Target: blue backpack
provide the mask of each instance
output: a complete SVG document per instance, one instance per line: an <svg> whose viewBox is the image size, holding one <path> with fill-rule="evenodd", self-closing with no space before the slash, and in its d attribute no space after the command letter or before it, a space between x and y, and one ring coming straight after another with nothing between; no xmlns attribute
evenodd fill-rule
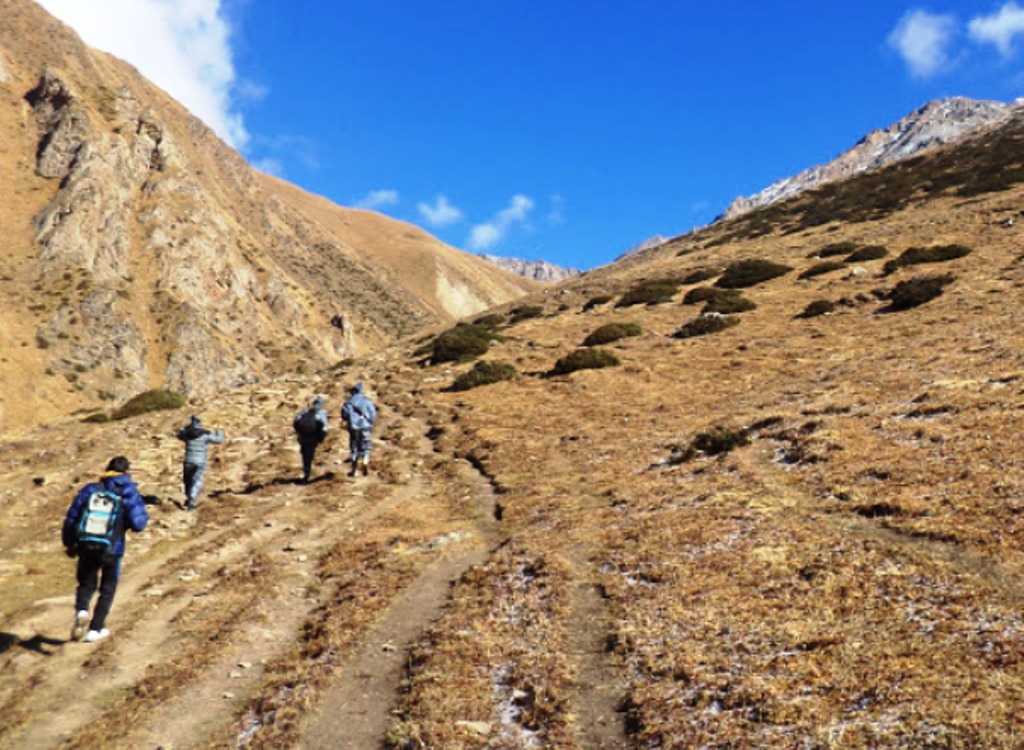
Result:
<svg viewBox="0 0 1024 750"><path fill-rule="evenodd" d="M77 542L80 550L95 552L108 552L112 550L117 538L119 526L122 522L122 498L116 493L106 490L97 490L92 493L86 502L77 526Z"/></svg>

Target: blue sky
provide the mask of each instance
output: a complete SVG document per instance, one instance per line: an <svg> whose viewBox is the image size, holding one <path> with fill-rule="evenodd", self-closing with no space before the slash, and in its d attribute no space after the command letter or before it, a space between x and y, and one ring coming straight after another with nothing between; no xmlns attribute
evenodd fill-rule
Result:
<svg viewBox="0 0 1024 750"><path fill-rule="evenodd" d="M474 0L363 2L316 0L39 0L91 44L126 59L202 118L255 165L345 206L364 206L418 225L466 251L544 260L585 269L604 264L653 235L675 236L712 221L735 196L755 193L772 182L833 158L872 129L888 126L931 99L957 95L1008 102L1024 94L1024 6L1013 1L939 0L924 4L895 0L738 2L523 0L517 3Z"/></svg>

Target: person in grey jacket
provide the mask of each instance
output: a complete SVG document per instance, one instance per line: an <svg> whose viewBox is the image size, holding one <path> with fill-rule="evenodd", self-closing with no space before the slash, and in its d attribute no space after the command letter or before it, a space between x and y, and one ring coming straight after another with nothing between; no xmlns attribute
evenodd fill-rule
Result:
<svg viewBox="0 0 1024 750"><path fill-rule="evenodd" d="M352 464L350 476L356 476L358 466L361 465L363 474L367 476L371 449L371 432L377 417L376 408L370 399L364 394L362 383L358 383L350 390L350 397L343 406L341 416L346 423L349 431L351 460Z"/></svg>
<svg viewBox="0 0 1024 750"><path fill-rule="evenodd" d="M312 464L317 448L327 435L328 429L328 412L323 408L324 402L323 396L317 395L309 407L298 414L293 421L293 428L299 443L302 458L303 472L302 484L309 483L312 468Z"/></svg>
<svg viewBox="0 0 1024 750"><path fill-rule="evenodd" d="M192 415L190 424L181 429L177 434L178 439L185 443L185 452L183 464L183 479L186 498L185 507L189 510L196 510L198 498L203 486L209 448L209 444L221 444L225 438L222 430L209 431L203 428L198 417Z"/></svg>

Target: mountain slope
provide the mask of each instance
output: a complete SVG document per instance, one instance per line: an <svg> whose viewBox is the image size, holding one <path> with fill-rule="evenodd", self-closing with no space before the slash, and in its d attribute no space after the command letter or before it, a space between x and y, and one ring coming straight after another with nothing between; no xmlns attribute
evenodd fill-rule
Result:
<svg viewBox="0 0 1024 750"><path fill-rule="evenodd" d="M987 101L976 101L959 96L930 102L888 128L872 131L854 146L827 164L816 166L791 177L780 180L754 195L735 199L722 215L721 219L735 218L756 208L777 202L827 183L852 177L862 172L878 168L899 160L911 157L928 148L954 141L975 130L1006 120L1016 105Z"/></svg>
<svg viewBox="0 0 1024 750"><path fill-rule="evenodd" d="M65 420L1 444L0 484L0 744L12 747L335 747L348 735L376 748L685 747L1016 748L1024 731L1024 495L1019 433L1024 400L1022 227L1024 115L1004 123L958 142L670 241L488 313L487 372L517 372L512 378L461 391L452 386L478 364L424 360L425 342L403 342L337 367L197 398L192 408L229 433L208 473L209 493L197 515L180 510L180 445L172 436L188 412L156 413L102 426ZM72 613L73 571L52 530L76 487L102 468L112 452L129 454L155 520L132 541L108 640L96 647L64 642ZM332 415L355 379L364 381L381 408L371 476L347 480L344 445L333 432L310 485L295 484L300 464L289 421L313 392L325 392ZM600 345L612 361L582 343L608 325L627 335ZM555 367L572 355L605 368Z"/></svg>
<svg viewBox="0 0 1024 750"><path fill-rule="evenodd" d="M162 387L190 394L209 393L301 366L343 358L428 326L520 296L530 285L400 222L356 215L254 171L206 127L123 62L88 48L68 29L28 0L1 0L0 186L5 196L0 222L7 240L0 261L4 337L0 347L0 387L19 396L4 403L0 429Z"/></svg>

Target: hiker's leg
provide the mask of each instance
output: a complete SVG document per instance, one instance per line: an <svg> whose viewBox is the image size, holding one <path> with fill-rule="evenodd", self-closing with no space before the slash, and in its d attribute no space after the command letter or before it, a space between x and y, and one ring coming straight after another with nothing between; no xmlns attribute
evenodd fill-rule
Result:
<svg viewBox="0 0 1024 750"><path fill-rule="evenodd" d="M187 496L187 504L195 506L201 493L203 487L205 470L205 465L189 464L187 470L188 475Z"/></svg>
<svg viewBox="0 0 1024 750"><path fill-rule="evenodd" d="M360 443L360 431L355 429L349 429L349 449L352 463L355 464L359 457Z"/></svg>
<svg viewBox="0 0 1024 750"><path fill-rule="evenodd" d="M86 552L82 552L78 559L76 575L78 585L76 591L75 603L76 611L88 611L91 607L91 601L97 587L98 577L101 566L101 562L98 557Z"/></svg>
<svg viewBox="0 0 1024 750"><path fill-rule="evenodd" d="M308 481L311 475L312 469L312 465L317 445L315 442L300 442L300 448L302 456L303 472L303 480Z"/></svg>
<svg viewBox="0 0 1024 750"><path fill-rule="evenodd" d="M186 502L191 502L192 496L192 489L194 482L195 471L197 467L193 464L189 463L185 463L183 466L183 477L184 493L186 498Z"/></svg>
<svg viewBox="0 0 1024 750"><path fill-rule="evenodd" d="M102 562L102 575L100 589L100 593L90 626L90 630L99 631L104 628L106 618L111 609L119 580L122 557L118 556L109 561Z"/></svg>

